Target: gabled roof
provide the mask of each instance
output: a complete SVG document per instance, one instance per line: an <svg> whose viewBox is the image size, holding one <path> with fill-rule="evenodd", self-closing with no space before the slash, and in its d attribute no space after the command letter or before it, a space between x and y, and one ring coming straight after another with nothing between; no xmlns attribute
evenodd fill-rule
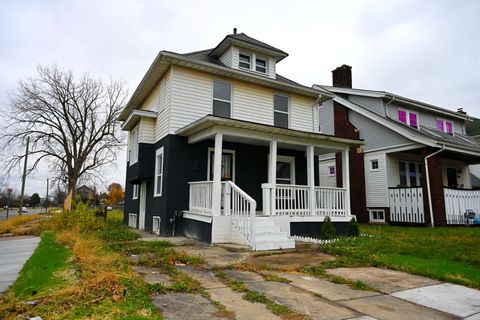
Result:
<svg viewBox="0 0 480 320"><path fill-rule="evenodd" d="M382 125L415 142L417 142L427 146L436 147L440 147L444 146L446 150L463 153L476 156L480 156L480 144L470 137L456 132L454 136L440 132L434 128L420 125L418 129L407 126L392 119L377 114L358 104L337 95L335 95L333 100L358 113Z"/></svg>
<svg viewBox="0 0 480 320"><path fill-rule="evenodd" d="M215 48L210 51L209 56L216 58L220 57L223 52L232 45L235 44L239 46L258 51L275 57L277 62L281 61L283 59L289 55L286 52L253 38L249 36L244 33L240 33L236 34L230 34L225 37Z"/></svg>
<svg viewBox="0 0 480 320"><path fill-rule="evenodd" d="M313 87L321 88L329 91L333 93L345 94L377 98L387 99L392 100L413 106L418 108L427 110L464 120L470 120L471 118L467 115L462 114L458 112L450 110L430 104L409 98L392 93L384 91L367 90L365 89L347 88L330 86L320 85L314 85Z"/></svg>

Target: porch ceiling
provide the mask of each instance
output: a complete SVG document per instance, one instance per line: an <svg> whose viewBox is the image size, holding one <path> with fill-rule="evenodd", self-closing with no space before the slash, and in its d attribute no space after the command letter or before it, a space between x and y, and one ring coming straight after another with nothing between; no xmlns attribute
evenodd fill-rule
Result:
<svg viewBox="0 0 480 320"><path fill-rule="evenodd" d="M190 143L195 143L200 141L214 138L215 134L222 133L225 141L256 145L267 146L273 140L278 141L278 148L282 148L305 151L305 146L312 145L315 147L315 154L322 154L340 151L352 146L359 146L364 144L363 140L358 140L348 139L327 135L282 128L245 121L219 117L208 115L177 131L177 134L188 137Z"/></svg>

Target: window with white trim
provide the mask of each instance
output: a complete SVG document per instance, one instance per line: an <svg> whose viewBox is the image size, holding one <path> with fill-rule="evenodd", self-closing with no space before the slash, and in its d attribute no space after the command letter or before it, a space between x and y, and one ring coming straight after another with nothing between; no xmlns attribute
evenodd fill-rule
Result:
<svg viewBox="0 0 480 320"><path fill-rule="evenodd" d="M418 114L412 111L405 110L399 109L398 112L398 121L407 125L414 128L418 128Z"/></svg>
<svg viewBox="0 0 480 320"><path fill-rule="evenodd" d="M154 196L160 196L162 195L163 173L164 151L164 147L160 147L162 148L157 149L156 153L155 162L155 171L154 190Z"/></svg>
<svg viewBox="0 0 480 320"><path fill-rule="evenodd" d="M373 171L378 171L379 169L379 164L378 159L372 159L374 160L370 160L370 170Z"/></svg>
<svg viewBox="0 0 480 320"><path fill-rule="evenodd" d="M295 184L295 158L290 156L277 155L276 172L276 183L281 184Z"/></svg>
<svg viewBox="0 0 480 320"><path fill-rule="evenodd" d="M371 209L367 211L369 211L370 221L373 222L385 222L385 211L382 209Z"/></svg>
<svg viewBox="0 0 480 320"><path fill-rule="evenodd" d="M335 176L336 173L335 166L328 166L327 171L328 169L328 175L331 176Z"/></svg>
<svg viewBox="0 0 480 320"><path fill-rule="evenodd" d="M416 187L421 186L422 168L420 164L412 162L403 161L399 161L399 165L400 185L402 187Z"/></svg>
<svg viewBox="0 0 480 320"><path fill-rule="evenodd" d="M138 126L130 131L130 143L129 158L130 166L138 161Z"/></svg>
<svg viewBox="0 0 480 320"><path fill-rule="evenodd" d="M138 199L139 191L139 186L138 184L134 184L133 186L132 199Z"/></svg>
<svg viewBox="0 0 480 320"><path fill-rule="evenodd" d="M275 94L274 97L274 126L279 127L285 128L289 128L289 99L287 96Z"/></svg>
<svg viewBox="0 0 480 320"><path fill-rule="evenodd" d="M255 61L255 71L263 73L266 73L267 71L267 64L266 60L258 58L256 58Z"/></svg>
<svg viewBox="0 0 480 320"><path fill-rule="evenodd" d="M213 110L212 114L216 116L227 118L231 118L231 105L232 85L226 82L214 80L213 83Z"/></svg>
<svg viewBox="0 0 480 320"><path fill-rule="evenodd" d="M239 67L241 68L250 70L251 68L251 56L243 53L240 53L239 56Z"/></svg>
<svg viewBox="0 0 480 320"><path fill-rule="evenodd" d="M438 118L440 119L437 119L437 129L442 132L452 135L454 134L454 129L453 122L448 120L442 119Z"/></svg>

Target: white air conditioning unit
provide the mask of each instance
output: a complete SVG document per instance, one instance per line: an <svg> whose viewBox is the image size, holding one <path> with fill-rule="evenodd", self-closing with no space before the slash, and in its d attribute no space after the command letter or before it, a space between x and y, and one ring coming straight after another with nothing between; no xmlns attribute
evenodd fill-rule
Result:
<svg viewBox="0 0 480 320"><path fill-rule="evenodd" d="M158 216L153 216L153 219L152 232L158 235L160 235L160 228L161 218Z"/></svg>
<svg viewBox="0 0 480 320"><path fill-rule="evenodd" d="M137 214L132 214L131 212L129 215L128 222L128 226L132 228L137 228Z"/></svg>

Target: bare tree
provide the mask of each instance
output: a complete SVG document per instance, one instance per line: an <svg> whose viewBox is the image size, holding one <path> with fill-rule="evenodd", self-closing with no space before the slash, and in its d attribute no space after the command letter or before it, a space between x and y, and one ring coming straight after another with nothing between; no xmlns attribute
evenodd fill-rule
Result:
<svg viewBox="0 0 480 320"><path fill-rule="evenodd" d="M64 182L69 190L74 194L79 180L99 177L103 168L115 160L118 150L122 145L121 133L116 120L122 109L127 94L123 83L115 81L106 84L85 74L79 80L75 79L72 71L66 71L54 65L45 67L38 66L36 76L19 82L17 90L10 98L10 107L5 116L7 122L4 129L4 135L1 141L4 148L4 154L11 154L7 161L10 169L18 165L24 156L19 151L19 147L30 135L31 143L30 154L34 160L30 171L36 168L42 159L48 159L48 163L55 180Z"/></svg>

